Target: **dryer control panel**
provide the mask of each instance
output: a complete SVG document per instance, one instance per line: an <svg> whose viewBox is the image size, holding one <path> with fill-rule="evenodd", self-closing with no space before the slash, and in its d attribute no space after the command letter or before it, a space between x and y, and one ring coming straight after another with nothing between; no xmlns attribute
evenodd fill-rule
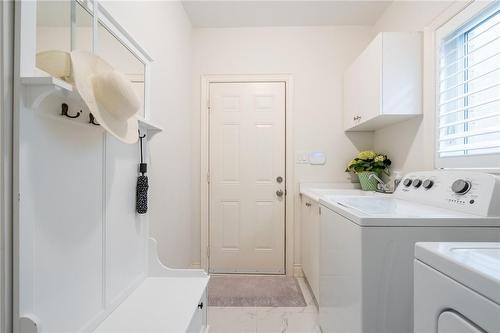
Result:
<svg viewBox="0 0 500 333"><path fill-rule="evenodd" d="M485 173L477 172L433 170L435 171L415 172L409 173L405 176L394 194L395 197L405 200L423 203L439 207L456 210L466 213L487 217L500 217L500 177Z"/></svg>

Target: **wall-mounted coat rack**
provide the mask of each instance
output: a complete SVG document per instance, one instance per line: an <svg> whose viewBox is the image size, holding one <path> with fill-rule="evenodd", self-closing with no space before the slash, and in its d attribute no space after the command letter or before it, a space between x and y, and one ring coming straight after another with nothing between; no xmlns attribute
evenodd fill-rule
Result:
<svg viewBox="0 0 500 333"><path fill-rule="evenodd" d="M95 121L95 118L92 113L89 113L89 123L93 125L100 126L100 124Z"/></svg>
<svg viewBox="0 0 500 333"><path fill-rule="evenodd" d="M69 112L69 108L68 104L64 103L62 103L61 108L61 115L70 118L74 119L79 117L81 115L82 111L83 110L78 111L75 115L70 115Z"/></svg>

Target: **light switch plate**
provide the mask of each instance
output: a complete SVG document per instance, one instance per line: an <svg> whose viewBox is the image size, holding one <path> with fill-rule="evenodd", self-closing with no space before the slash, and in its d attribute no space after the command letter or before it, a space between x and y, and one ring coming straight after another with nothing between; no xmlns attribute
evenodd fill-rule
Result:
<svg viewBox="0 0 500 333"><path fill-rule="evenodd" d="M306 152L301 151L297 151L296 154L296 164L308 164L309 162L309 154Z"/></svg>

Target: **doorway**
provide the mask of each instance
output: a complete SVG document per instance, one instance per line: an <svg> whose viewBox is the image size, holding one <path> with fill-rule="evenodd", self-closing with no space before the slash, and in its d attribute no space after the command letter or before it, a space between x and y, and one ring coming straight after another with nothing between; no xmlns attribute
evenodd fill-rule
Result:
<svg viewBox="0 0 500 333"><path fill-rule="evenodd" d="M209 272L220 273L285 274L285 257L286 167L286 82L210 82L208 86L208 137L209 141L208 158L208 202L209 228L208 232Z"/></svg>

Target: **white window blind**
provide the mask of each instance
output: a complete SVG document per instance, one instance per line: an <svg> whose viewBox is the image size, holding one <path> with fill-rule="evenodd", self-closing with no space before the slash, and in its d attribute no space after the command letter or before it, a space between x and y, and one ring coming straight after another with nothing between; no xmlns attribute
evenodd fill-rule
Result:
<svg viewBox="0 0 500 333"><path fill-rule="evenodd" d="M500 6L498 1L459 28L451 32L440 41L439 55L440 57L438 81L438 99L437 158L455 161L479 156L485 161L484 156L500 155ZM493 165L475 165L475 167L500 167ZM457 167L465 165L462 161Z"/></svg>

